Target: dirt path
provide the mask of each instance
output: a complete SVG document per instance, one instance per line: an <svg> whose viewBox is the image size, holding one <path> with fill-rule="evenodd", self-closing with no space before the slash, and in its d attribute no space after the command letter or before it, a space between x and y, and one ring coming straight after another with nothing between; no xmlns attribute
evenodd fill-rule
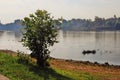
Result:
<svg viewBox="0 0 120 80"><path fill-rule="evenodd" d="M0 80L10 80L8 78L0 74Z"/></svg>

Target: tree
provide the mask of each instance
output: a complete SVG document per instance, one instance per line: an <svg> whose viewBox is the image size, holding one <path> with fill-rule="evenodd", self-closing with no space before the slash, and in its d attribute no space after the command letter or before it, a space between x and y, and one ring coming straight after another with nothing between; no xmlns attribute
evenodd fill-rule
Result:
<svg viewBox="0 0 120 80"><path fill-rule="evenodd" d="M96 26L99 27L102 25L104 25L104 19L97 16L95 16L95 21L94 21Z"/></svg>
<svg viewBox="0 0 120 80"><path fill-rule="evenodd" d="M38 66L43 67L45 67L47 65L47 61L49 57L50 52L48 48L49 47L54 45L54 43L57 43L57 37L56 39L57 34L57 30L54 27L54 22L53 17L51 17L49 13L47 11L43 10L38 10L34 13L36 14L30 14L29 17L25 17L23 21L23 25L27 26L25 28L25 33L23 33L23 37L22 41L24 42L24 46L28 47L32 52L31 55L32 58L34 56L37 60L37 62Z"/></svg>

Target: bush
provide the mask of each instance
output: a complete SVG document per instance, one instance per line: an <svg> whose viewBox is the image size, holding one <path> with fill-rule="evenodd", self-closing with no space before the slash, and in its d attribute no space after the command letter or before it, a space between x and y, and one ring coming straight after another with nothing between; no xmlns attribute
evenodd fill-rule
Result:
<svg viewBox="0 0 120 80"><path fill-rule="evenodd" d="M29 54L26 54L23 52L18 51L17 53L18 59L18 63L29 64L29 63L31 60Z"/></svg>

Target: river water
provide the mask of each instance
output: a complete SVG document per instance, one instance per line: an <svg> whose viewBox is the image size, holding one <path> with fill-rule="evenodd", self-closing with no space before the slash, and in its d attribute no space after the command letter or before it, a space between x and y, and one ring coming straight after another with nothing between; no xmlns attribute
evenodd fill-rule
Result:
<svg viewBox="0 0 120 80"><path fill-rule="evenodd" d="M103 63L108 62L110 64L120 65L120 33L119 31L113 32L115 31L105 31L101 32L87 31L59 31L58 39L59 43L57 43L52 47L50 48L51 52L51 54L50 54L52 57L66 59L78 60L87 61ZM0 49L7 49L15 51L20 50L20 51L24 51L26 53L30 53L30 51L24 47L23 47L21 42L19 42L21 38L21 36L16 36L15 33L8 31L3 31L5 32L0 32ZM96 54L90 54L84 55L81 53L85 50L95 50L96 52Z"/></svg>

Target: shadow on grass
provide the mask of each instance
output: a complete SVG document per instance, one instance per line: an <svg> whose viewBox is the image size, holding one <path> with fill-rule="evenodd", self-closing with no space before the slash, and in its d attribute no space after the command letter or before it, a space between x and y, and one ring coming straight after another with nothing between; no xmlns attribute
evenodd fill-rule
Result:
<svg viewBox="0 0 120 80"><path fill-rule="evenodd" d="M29 71L33 72L34 74L39 75L39 76L44 78L44 80L52 80L50 79L57 80L74 80L70 78L61 74L57 73L54 69L50 68L41 68L37 66L31 65L33 64L28 64L30 65L27 65L29 67ZM27 64L23 64L25 65Z"/></svg>
<svg viewBox="0 0 120 80"><path fill-rule="evenodd" d="M36 74L40 76L44 77L44 80L50 80L50 77L52 77L56 80L72 80L72 79L62 75L53 70L54 69L48 68L40 68L35 66L31 66L30 69L30 71L32 71Z"/></svg>
<svg viewBox="0 0 120 80"><path fill-rule="evenodd" d="M19 60L18 58L18 63L21 64L22 64L28 67L30 72L32 72L36 75L40 76L41 77L45 79L43 80L52 80L50 79L55 80L72 80L72 79L68 77L63 75L64 73L63 72L60 74L53 69L51 68L41 68L35 65L33 64L35 63L31 63L29 60L29 56L28 55L18 54Z"/></svg>

